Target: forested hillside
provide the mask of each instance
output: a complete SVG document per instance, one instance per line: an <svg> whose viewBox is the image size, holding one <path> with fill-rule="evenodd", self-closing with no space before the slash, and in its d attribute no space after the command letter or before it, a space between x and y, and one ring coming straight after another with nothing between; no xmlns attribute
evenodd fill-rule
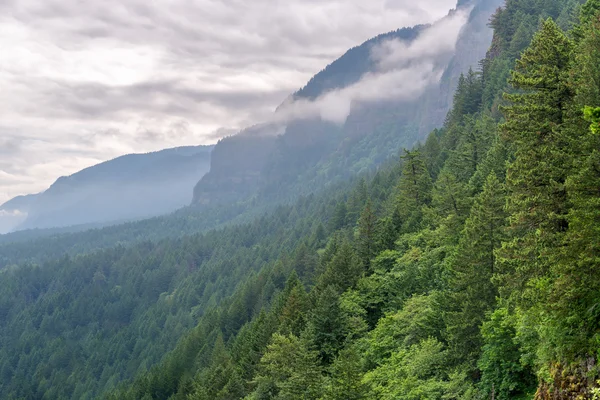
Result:
<svg viewBox="0 0 600 400"><path fill-rule="evenodd" d="M599 397L600 241L600 0L508 0L490 19L495 39L480 67L461 76L445 123L414 148L405 150L374 171L363 172L360 176L238 224L203 234L187 235L190 219L157 219L147 224L167 230L174 237L77 255L77 247L87 245L71 236L57 236L46 242L55 259L35 264L20 262L32 252L45 259L35 242L5 245L9 268L0 271L0 398L15 399L306 399L591 399ZM116 226L108 238L94 231L84 234L98 243L128 236ZM60 257L69 248L73 255Z"/></svg>
<svg viewBox="0 0 600 400"><path fill-rule="evenodd" d="M378 175L356 186L353 193L364 193L341 202L327 218L327 240L314 242L309 234L298 242L295 254L306 254L300 264L297 257L285 257L263 269L259 280L241 286L229 302L205 315L197 326L161 364L109 398L237 399L436 399L515 398L560 399L597 397L598 301L600 169L599 159L600 81L600 4L592 0L579 10L578 2L546 1L510 1L493 16L494 44L480 70L462 78L444 128L433 132L424 144L404 153L400 162L402 173L389 196L381 196L389 187ZM277 269L289 277L280 292L271 290ZM360 216L354 213L356 199L362 199ZM231 330L233 320L241 328Z"/></svg>

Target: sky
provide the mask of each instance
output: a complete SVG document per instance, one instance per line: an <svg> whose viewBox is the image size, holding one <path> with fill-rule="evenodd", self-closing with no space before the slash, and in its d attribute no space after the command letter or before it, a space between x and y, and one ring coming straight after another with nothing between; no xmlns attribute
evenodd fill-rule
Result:
<svg viewBox="0 0 600 400"><path fill-rule="evenodd" d="M416 2L412 0L194 0L110 0L87 2L76 0L0 0L0 168L0 204L14 196L42 191L60 177L123 154L153 151L169 147L212 143L245 127L269 119L276 107L314 75L349 49L378 34L399 28L438 20L455 6L456 0L431 0Z"/></svg>

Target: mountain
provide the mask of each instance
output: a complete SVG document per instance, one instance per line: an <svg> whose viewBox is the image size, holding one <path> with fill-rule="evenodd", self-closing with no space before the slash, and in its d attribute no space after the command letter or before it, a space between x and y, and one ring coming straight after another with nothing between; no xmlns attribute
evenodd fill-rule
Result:
<svg viewBox="0 0 600 400"><path fill-rule="evenodd" d="M168 213L188 204L192 196L191 188L209 169L212 146L191 146L175 148L146 154L130 154L87 168L72 175L60 178L44 192L30 199L27 209L14 208L15 212L27 213L27 218L18 226L19 230L27 229L59 227L97 223L104 223L136 219Z"/></svg>
<svg viewBox="0 0 600 400"><path fill-rule="evenodd" d="M185 229L202 225L197 217L221 218L215 208L191 207L166 216L80 233L0 246L0 258L10 258L0 278L0 399L291 399L320 400L363 399L595 399L599 396L600 212L600 181L600 21L600 0L589 0L578 15L579 0L511 0L493 16L494 41L478 72L458 79L451 109L440 129L433 130L422 143L373 170L276 207L257 201L266 178L263 174L236 172L236 161L248 168L265 160L261 155L288 146L278 162L299 167L308 155L291 151L318 138L281 134L277 123L248 128L243 140L225 139L222 151L245 151L246 158L222 158L215 164L206 199L223 194L223 203L242 186L251 200L237 205L267 209L245 221L198 234ZM73 243L82 240L89 246L97 239L113 243L98 251L73 250ZM318 130L343 129L338 123L324 124L298 124L298 129ZM145 239L136 243L121 241L143 231ZM219 191L219 179L231 178L227 190ZM32 254L42 251L49 257L30 262ZM439 82L452 83L448 72Z"/></svg>
<svg viewBox="0 0 600 400"><path fill-rule="evenodd" d="M318 115L271 123L245 130L234 136L223 139L215 147L210 172L199 181L194 190L193 204L202 205L243 200L253 196L264 201L290 200L299 194L307 194L324 186L373 169L405 147L410 147L423 140L431 130L442 125L451 106L454 93L461 75L478 68L478 62L484 58L492 40L492 31L487 25L492 14L502 2L498 0L463 1L444 19L434 24L404 28L377 36L348 51L316 75L277 109L274 120L299 104L332 109ZM440 77L414 96L387 96L385 87L369 101L350 101L348 114L343 121L333 121L323 113L337 112L336 107L347 105L329 104L332 98L342 97L359 89L364 92L370 89L365 87L374 78L386 78L376 54L387 47L395 46L407 52L422 51L422 56L407 60L402 58L395 63L408 63L407 71L420 63L431 62ZM435 45L427 42L432 33L445 30L460 13L469 14L466 23L461 29L454 48L433 54L418 47Z"/></svg>
<svg viewBox="0 0 600 400"><path fill-rule="evenodd" d="M11 231L25 221L30 208L40 194L32 194L30 195L18 196L0 205L0 235Z"/></svg>

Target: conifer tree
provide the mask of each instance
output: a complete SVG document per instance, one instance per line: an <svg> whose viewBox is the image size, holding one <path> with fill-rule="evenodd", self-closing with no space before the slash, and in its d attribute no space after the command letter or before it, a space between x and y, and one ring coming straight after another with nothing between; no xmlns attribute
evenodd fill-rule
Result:
<svg viewBox="0 0 600 400"><path fill-rule="evenodd" d="M335 288L331 286L327 286L318 296L315 305L311 311L308 327L309 336L313 344L319 351L319 357L325 365L329 365L334 359L341 348L342 348L348 333L347 328L346 316L340 308L340 298Z"/></svg>
<svg viewBox="0 0 600 400"><path fill-rule="evenodd" d="M322 399L325 400L360 400L366 398L366 387L362 381L363 372L362 367L363 361L360 353L358 347L352 345L343 349L330 367L330 375L327 381Z"/></svg>
<svg viewBox="0 0 600 400"><path fill-rule="evenodd" d="M260 362L259 372L253 383L256 385L256 389L246 399L271 399L292 400L296 399L317 400L322 389L322 377L317 358L317 353L310 349L308 340L291 335L287 336L275 333L265 353Z"/></svg>
<svg viewBox="0 0 600 400"><path fill-rule="evenodd" d="M544 279L549 270L552 256L550 249L559 242L566 229L566 194L564 185L569 169L570 161L561 130L566 110L573 96L566 77L571 55L571 42L552 20L543 21L541 29L533 38L531 45L517 62L510 83L518 92L504 95L511 105L505 108L506 122L501 127L503 136L515 149L515 158L508 168L506 185L508 194L507 209L510 215L509 239L502 248L502 284L505 294L509 293L519 302L527 299L534 302L540 300L540 286L534 282Z"/></svg>
<svg viewBox="0 0 600 400"><path fill-rule="evenodd" d="M355 251L350 243L347 239L343 239L337 248L333 257L326 265L326 269L317 282L317 288L323 289L329 286L335 287L340 293L354 285L358 279L362 276L364 269L356 255Z"/></svg>
<svg viewBox="0 0 600 400"><path fill-rule="evenodd" d="M495 174L491 172L484 185L483 192L478 196L467 220L456 253L451 262L453 275L451 282L452 291L451 297L455 311L448 313L447 319L449 338L451 349L456 357L466 362L473 369L478 358L482 342L479 330L488 311L492 310L495 304L496 291L492 278L495 272L496 262L495 252L499 248L504 236L505 218L504 208L505 200L503 186L498 180Z"/></svg>
<svg viewBox="0 0 600 400"><path fill-rule="evenodd" d="M364 208L359 219L357 229L357 236L356 240L357 254L365 270L369 269L371 260L375 255L376 247L376 217L373 211L371 202L368 201Z"/></svg>
<svg viewBox="0 0 600 400"><path fill-rule="evenodd" d="M414 231L418 228L422 215L422 207L426 205L430 204L432 185L431 179L422 156L418 150L412 151L405 150L405 154L401 157L404 161L402 175L398 186L400 193L397 199L397 207L403 222L403 230L406 232Z"/></svg>
<svg viewBox="0 0 600 400"><path fill-rule="evenodd" d="M584 134L576 137L580 151L574 174L567 180L567 191L569 200L572 206L568 216L569 229L561 252L560 262L556 263L553 270L555 279L549 304L547 304L548 313L552 316L551 325L551 336L543 338L554 358L567 359L576 357L591 357L596 351L596 345L594 341L598 336L600 312L597 305L600 301L600 286L598 278L600 271L600 108L584 107L585 124L590 127L583 128ZM600 105L600 20L585 23L587 16L583 13L581 34L576 53L573 75L577 90L576 107L581 107L586 103ZM599 2L591 1L584 6L584 10L590 10L592 5ZM573 129L578 131L580 125L575 119Z"/></svg>

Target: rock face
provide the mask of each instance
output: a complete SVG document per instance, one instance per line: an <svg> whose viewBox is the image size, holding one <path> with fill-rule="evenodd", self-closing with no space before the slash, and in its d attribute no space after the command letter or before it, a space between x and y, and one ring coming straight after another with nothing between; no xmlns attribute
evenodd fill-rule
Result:
<svg viewBox="0 0 600 400"><path fill-rule="evenodd" d="M210 172L196 185L192 204L203 205L239 201L254 196L262 200L281 200L312 191L323 186L376 167L405 147L410 147L424 138L433 129L442 125L452 103L452 99L461 73L466 73L470 68L477 69L479 61L484 58L492 40L492 30L486 25L494 11L502 4L502 0L459 1L458 10L470 10L469 22L463 27L454 54L446 55L438 60L443 74L439 82L427 88L423 93L411 99L375 101L356 107L352 106L348 117L343 124L330 123L320 118L293 121L283 128L269 125L249 129L222 140L215 147ZM294 101L312 101L332 91L347 88L359 81L367 74L377 72L377 66L371 56L374 49L386 41L397 40L410 45L428 26L415 26L380 35L350 50L319 73L278 108L276 115Z"/></svg>
<svg viewBox="0 0 600 400"><path fill-rule="evenodd" d="M133 154L120 157L85 169L68 177L61 177L45 192L36 196L31 202L27 211L27 218L17 229L46 228L129 220L168 213L189 204L192 196L191 188L210 169L210 156L213 146L192 146L165 150L146 154Z"/></svg>

